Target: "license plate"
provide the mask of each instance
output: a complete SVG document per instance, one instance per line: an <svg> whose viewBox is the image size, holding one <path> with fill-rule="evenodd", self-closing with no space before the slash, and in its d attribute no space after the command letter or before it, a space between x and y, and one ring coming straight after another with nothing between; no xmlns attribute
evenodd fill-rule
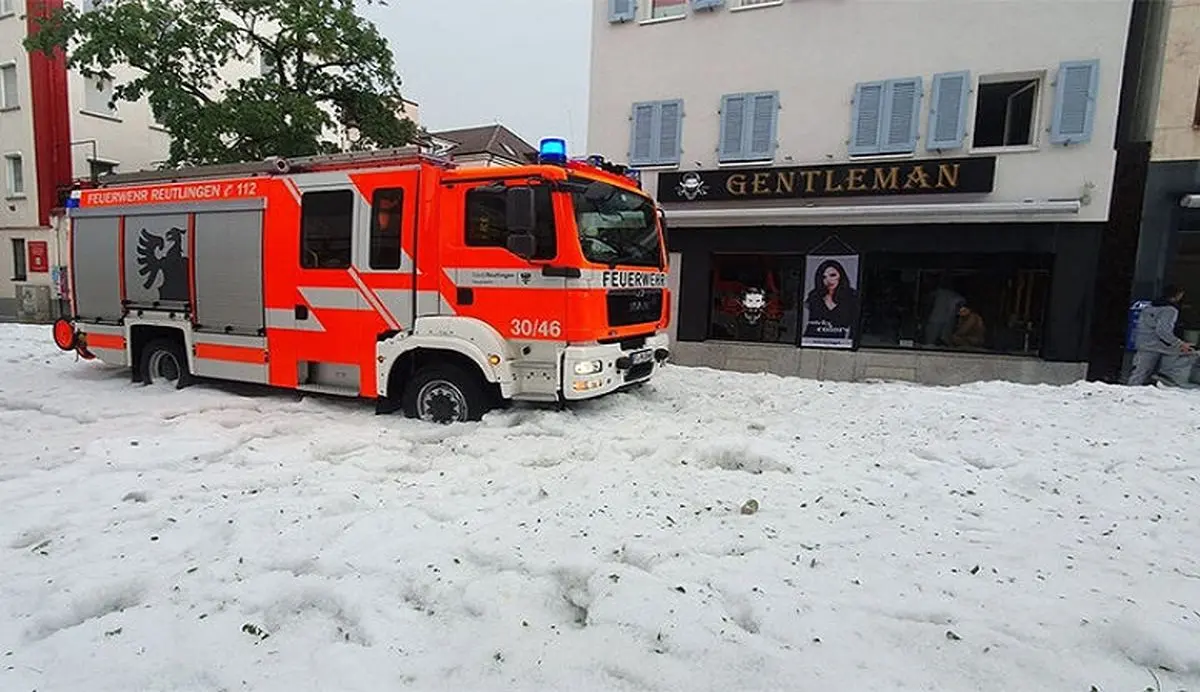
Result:
<svg viewBox="0 0 1200 692"><path fill-rule="evenodd" d="M647 363L651 361L653 357L653 352L650 350L642 350L644 351L639 351L632 354L631 358L632 364L637 365Z"/></svg>

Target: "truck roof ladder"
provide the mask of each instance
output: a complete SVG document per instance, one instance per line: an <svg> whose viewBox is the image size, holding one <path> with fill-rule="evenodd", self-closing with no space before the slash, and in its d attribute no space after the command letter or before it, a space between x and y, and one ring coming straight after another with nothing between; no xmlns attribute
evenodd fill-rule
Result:
<svg viewBox="0 0 1200 692"><path fill-rule="evenodd" d="M418 146L407 146L366 151L319 155L293 158L272 157L262 161L182 167L174 169L145 170L101 176L98 181L101 186L134 184L151 182L166 183L188 180L301 173L309 170L361 166L403 165L425 161L439 165L452 166L448 160L431 155L426 148Z"/></svg>

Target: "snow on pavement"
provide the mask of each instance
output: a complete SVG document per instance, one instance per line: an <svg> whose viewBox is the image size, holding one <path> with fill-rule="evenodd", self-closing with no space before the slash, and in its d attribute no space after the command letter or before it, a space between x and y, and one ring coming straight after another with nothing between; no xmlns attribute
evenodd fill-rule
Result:
<svg viewBox="0 0 1200 692"><path fill-rule="evenodd" d="M371 404L210 384L167 392L131 385L127 374L57 352L46 327L0 326L0 689L10 692L74 690L1082 690L1200 689L1200 393L1084 384L1061 388L988 383L954 388L829 383L671 367L651 386L565 411L515 407L476 424L446 428L375 415Z"/></svg>

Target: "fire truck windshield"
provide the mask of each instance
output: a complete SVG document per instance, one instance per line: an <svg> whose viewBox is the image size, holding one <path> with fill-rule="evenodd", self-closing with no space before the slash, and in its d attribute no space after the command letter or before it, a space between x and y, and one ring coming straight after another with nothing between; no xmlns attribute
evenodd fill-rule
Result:
<svg viewBox="0 0 1200 692"><path fill-rule="evenodd" d="M612 266L623 265L661 267L662 253L655 206L647 197L606 183L593 181L586 183L586 190L572 190L572 196L580 240L585 258L593 262Z"/></svg>

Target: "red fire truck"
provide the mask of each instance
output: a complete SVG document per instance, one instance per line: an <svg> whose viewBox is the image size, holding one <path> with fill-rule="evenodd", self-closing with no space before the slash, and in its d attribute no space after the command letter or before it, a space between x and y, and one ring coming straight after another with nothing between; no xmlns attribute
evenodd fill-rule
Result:
<svg viewBox="0 0 1200 692"><path fill-rule="evenodd" d="M381 413L402 409L408 416L441 423L475 420L505 400L563 403L601 396L649 380L668 360L667 260L661 211L624 168L598 159L568 160L563 140L544 140L538 162L515 168L462 168L414 148L106 176L95 188L74 191L68 203L72 318L56 322L53 335L59 348L132 370L134 382L185 386L198 377L250 382L316 392L375 399Z"/></svg>

